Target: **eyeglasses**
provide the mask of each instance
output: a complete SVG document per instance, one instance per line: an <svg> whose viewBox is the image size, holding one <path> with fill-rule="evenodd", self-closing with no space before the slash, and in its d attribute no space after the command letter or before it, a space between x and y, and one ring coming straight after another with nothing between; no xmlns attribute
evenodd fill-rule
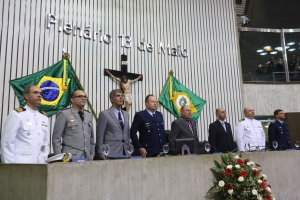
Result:
<svg viewBox="0 0 300 200"><path fill-rule="evenodd" d="M79 96L74 96L71 98L82 98L87 99L89 97L82 95L77 95Z"/></svg>

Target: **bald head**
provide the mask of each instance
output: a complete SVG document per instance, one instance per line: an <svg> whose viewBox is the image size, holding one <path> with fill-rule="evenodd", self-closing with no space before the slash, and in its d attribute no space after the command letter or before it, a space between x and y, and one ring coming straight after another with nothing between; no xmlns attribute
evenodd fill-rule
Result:
<svg viewBox="0 0 300 200"><path fill-rule="evenodd" d="M216 110L216 114L217 118L221 121L224 121L226 118L226 110L223 108L219 108L217 109Z"/></svg>
<svg viewBox="0 0 300 200"><path fill-rule="evenodd" d="M245 117L246 117L250 119L254 119L254 109L251 107L246 107L244 110Z"/></svg>

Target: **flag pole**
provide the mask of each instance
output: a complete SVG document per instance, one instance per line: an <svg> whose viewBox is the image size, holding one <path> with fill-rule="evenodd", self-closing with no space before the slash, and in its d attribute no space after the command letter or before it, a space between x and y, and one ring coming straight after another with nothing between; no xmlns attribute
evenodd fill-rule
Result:
<svg viewBox="0 0 300 200"><path fill-rule="evenodd" d="M75 80L79 86L81 90L85 92L82 85L81 84L77 75L74 69L70 60L70 55L67 53L66 52L63 56L63 60L64 59L68 60L72 71L74 76L75 76ZM95 119L97 120L97 116L88 98L87 101L89 108L90 108Z"/></svg>
<svg viewBox="0 0 300 200"><path fill-rule="evenodd" d="M174 73L172 69L170 72L169 70L169 74L167 79L163 87L162 91L161 91L158 99L159 99L161 95L165 88L169 78L171 77L169 76L173 76ZM160 102L158 100L158 106L160 106Z"/></svg>

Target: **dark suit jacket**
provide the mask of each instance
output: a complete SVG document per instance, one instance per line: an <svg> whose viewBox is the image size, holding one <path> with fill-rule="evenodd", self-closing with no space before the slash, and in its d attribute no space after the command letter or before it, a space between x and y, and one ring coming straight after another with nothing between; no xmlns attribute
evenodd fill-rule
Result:
<svg viewBox="0 0 300 200"><path fill-rule="evenodd" d="M232 151L234 147L233 146L233 138L232 131L231 127L229 123L225 122L226 130L226 132L224 129L220 121L218 120L217 120L209 125L209 137L208 139L211 146L212 146L211 149L212 152L220 152L227 153L228 151Z"/></svg>
<svg viewBox="0 0 300 200"><path fill-rule="evenodd" d="M156 117L156 119L151 116L146 110L138 112L137 112L134 117L130 132L130 136L133 144L136 149L145 148L147 152L147 157L155 156L159 154L162 150L164 144L166 143L165 140L164 124L163 117L161 113L157 111L155 111ZM137 136L137 131L139 131L139 139Z"/></svg>
<svg viewBox="0 0 300 200"><path fill-rule="evenodd" d="M199 141L198 138L197 134L196 121L192 119L191 118L191 122L194 134L191 131L185 119L183 118L179 118L175 120L174 120L171 125L171 131L169 137L169 143L170 149L174 150L175 148L175 139L194 138L195 144L195 149Z"/></svg>

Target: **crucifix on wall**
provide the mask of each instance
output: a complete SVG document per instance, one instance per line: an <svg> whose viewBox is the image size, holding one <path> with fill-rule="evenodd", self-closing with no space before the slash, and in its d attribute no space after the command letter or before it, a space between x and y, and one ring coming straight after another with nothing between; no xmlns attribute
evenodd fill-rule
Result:
<svg viewBox="0 0 300 200"><path fill-rule="evenodd" d="M104 69L104 75L112 77L115 81L119 82L124 93L124 98L126 110L127 112L129 111L132 104L132 96L130 88L130 84L137 81L142 81L143 79L142 75L140 74L136 74L127 72L127 63L128 63L127 59L127 55L122 54L121 57L121 71L106 69Z"/></svg>

